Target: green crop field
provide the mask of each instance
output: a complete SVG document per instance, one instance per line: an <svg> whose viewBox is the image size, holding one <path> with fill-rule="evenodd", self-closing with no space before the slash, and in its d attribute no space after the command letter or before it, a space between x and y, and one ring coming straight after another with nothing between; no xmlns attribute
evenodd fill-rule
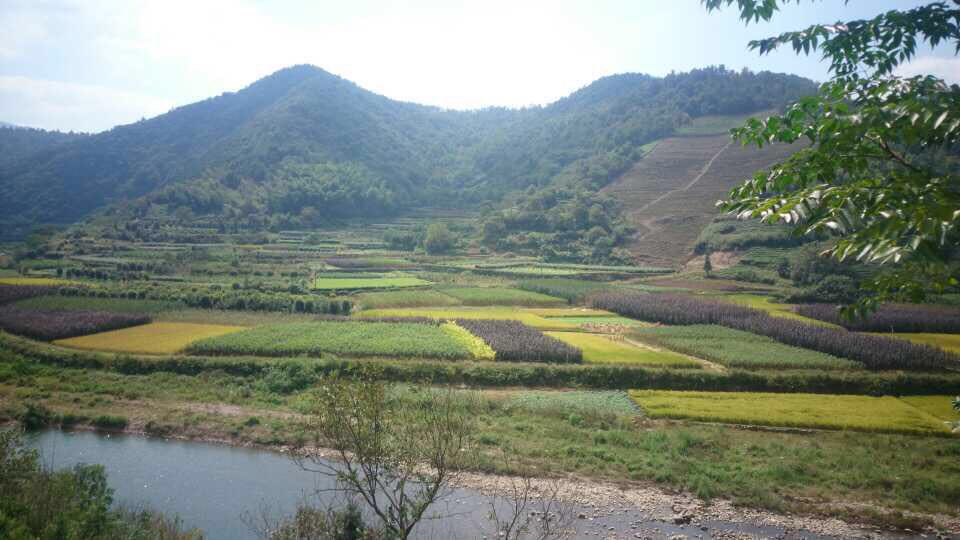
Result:
<svg viewBox="0 0 960 540"><path fill-rule="evenodd" d="M855 362L819 352L786 345L767 337L714 325L691 325L685 326L636 328L630 331L630 336L636 339L709 360L725 366L750 369L770 368L775 369L855 369L861 367Z"/></svg>
<svg viewBox="0 0 960 540"><path fill-rule="evenodd" d="M315 290L350 290L373 289L384 289L427 286L432 283L418 278L408 277L359 278L327 278L319 277L312 283L311 288Z"/></svg>
<svg viewBox="0 0 960 540"><path fill-rule="evenodd" d="M573 332L546 332L546 334L580 349L583 353L583 358L586 363L597 364L615 364L686 368L700 368L701 364L687 357L671 351L642 348L607 335L592 334Z"/></svg>
<svg viewBox="0 0 960 540"><path fill-rule="evenodd" d="M496 357L496 352L482 339L474 335L464 328L453 322L446 322L441 325L444 330L471 352L472 357L479 360L486 360L493 361Z"/></svg>
<svg viewBox="0 0 960 540"><path fill-rule="evenodd" d="M428 309L420 308L398 309L377 309L360 312L357 316L361 318L396 317L426 317L441 320L466 319L485 319L516 320L535 328L542 329L577 330L577 325L566 322L560 318L549 319L539 313L544 310L527 310L515 308L499 307L480 307L474 308L464 307L462 308L442 308Z"/></svg>
<svg viewBox="0 0 960 540"><path fill-rule="evenodd" d="M567 304L566 300L540 293L516 289L493 287L456 287L442 289L441 292L459 300L465 305L474 306L515 305L522 306L550 306Z"/></svg>
<svg viewBox="0 0 960 540"><path fill-rule="evenodd" d="M4 277L0 279L0 285L18 285L41 286L62 286L77 285L79 282L64 279L41 277Z"/></svg>
<svg viewBox="0 0 960 540"><path fill-rule="evenodd" d="M934 395L930 396L904 396L899 399L943 421L956 422L960 422L960 412L953 408L953 402L956 396Z"/></svg>
<svg viewBox="0 0 960 540"><path fill-rule="evenodd" d="M516 391L503 392L501 396L509 405L525 409L546 412L553 412L563 416L575 413L599 416L620 415L634 415L638 413L638 408L625 391L560 391L520 390Z"/></svg>
<svg viewBox="0 0 960 540"><path fill-rule="evenodd" d="M457 299L437 291L431 290L419 290L410 290L388 291L364 293L357 295L357 304L363 309L396 308L421 307L434 307L458 305L462 303Z"/></svg>
<svg viewBox="0 0 960 540"><path fill-rule="evenodd" d="M74 348L125 353L166 354L179 352L195 341L224 335L244 330L244 327L223 325L167 322L155 322L144 325L56 341L54 343L58 345Z"/></svg>
<svg viewBox="0 0 960 540"><path fill-rule="evenodd" d="M600 326L625 326L629 327L640 326L651 326L651 324L641 321L618 316L604 316L573 316L545 317L548 319L558 319L564 322L575 324L581 327Z"/></svg>
<svg viewBox="0 0 960 540"><path fill-rule="evenodd" d="M684 419L713 422L774 426L854 430L900 433L950 433L948 429L940 419L894 397L879 397L844 395L751 393L747 392L641 391L630 391L631 396L649 417Z"/></svg>
<svg viewBox="0 0 960 540"><path fill-rule="evenodd" d="M268 325L220 337L199 341L191 345L188 350L194 354L209 355L300 356L317 356L327 353L351 357L376 357L462 359L470 358L474 355L462 341L462 336L440 326L431 324L348 321L319 321L321 322Z"/></svg>

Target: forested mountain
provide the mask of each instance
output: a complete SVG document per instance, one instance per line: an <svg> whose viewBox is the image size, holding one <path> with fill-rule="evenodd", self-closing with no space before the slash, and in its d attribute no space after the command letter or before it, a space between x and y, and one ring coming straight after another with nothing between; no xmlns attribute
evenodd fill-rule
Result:
<svg viewBox="0 0 960 540"><path fill-rule="evenodd" d="M313 66L294 66L270 75L242 90L181 107L160 116L91 136L64 135L58 144L35 144L31 152L11 152L11 158L0 161L0 215L13 225L73 222L111 203L130 201L111 208L126 219L179 213L179 218L201 217L222 227L241 228L312 226L339 217L385 215L426 205L472 205L485 202L502 207L545 203L596 206L593 193L642 156L641 145L668 135L697 116L769 110L813 91L813 83L798 77L768 73L734 72L717 67L659 78L635 74L614 75L600 80L548 106L516 110L495 108L473 111L452 111L391 100ZM529 223L529 228L553 227L557 224Z"/></svg>
<svg viewBox="0 0 960 540"><path fill-rule="evenodd" d="M76 141L85 137L87 135L73 132L67 133L16 126L5 122L0 122L0 171L5 166L44 150L69 142Z"/></svg>

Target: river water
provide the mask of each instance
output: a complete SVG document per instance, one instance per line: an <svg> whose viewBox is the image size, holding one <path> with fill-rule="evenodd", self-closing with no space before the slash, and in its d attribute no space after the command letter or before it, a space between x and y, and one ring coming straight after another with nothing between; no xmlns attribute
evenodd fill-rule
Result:
<svg viewBox="0 0 960 540"><path fill-rule="evenodd" d="M64 468L79 463L98 463L104 465L117 502L129 506L143 506L179 516L186 527L202 529L208 539L250 539L258 537L242 518L260 515L264 509L274 515L290 515L303 500L322 506L338 502L333 493L317 491L334 486L332 480L325 476L305 472L282 453L212 444L122 435L103 435L91 432L68 432L52 430L28 435L29 444L39 449L43 461L51 467ZM668 538L675 535L705 538L747 535L762 538L766 537L817 538L808 532L724 522L711 522L707 531L697 527L673 525L638 513L574 521L578 538ZM487 517L490 508L487 498L472 490L455 490L430 510L435 515L418 526L415 537L425 539L456 539L497 538ZM571 508L575 516L581 509Z"/></svg>

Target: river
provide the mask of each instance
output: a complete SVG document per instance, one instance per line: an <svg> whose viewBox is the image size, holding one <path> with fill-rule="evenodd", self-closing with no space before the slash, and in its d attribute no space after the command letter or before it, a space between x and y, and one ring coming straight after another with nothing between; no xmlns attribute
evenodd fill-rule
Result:
<svg viewBox="0 0 960 540"><path fill-rule="evenodd" d="M202 529L208 539L252 539L258 536L245 522L243 516L258 516L265 507L274 515L289 514L305 499L323 506L336 500L330 492L317 494L317 490L333 487L331 478L305 472L283 454L260 450L205 443L142 437L138 436L50 430L28 435L28 444L39 449L44 464L56 468L70 467L78 463L98 463L104 465L117 502L129 506L144 506L178 516L186 527ZM576 538L666 538L676 535L705 538L750 535L756 537L818 537L808 532L727 522L708 522L705 530L689 525L668 524L637 512L594 519L575 519ZM453 490L441 503L430 509L436 516L421 523L416 530L416 537L423 539L467 539L496 537L486 516L489 512L488 499L475 490ZM580 509L572 508L571 513L580 513Z"/></svg>

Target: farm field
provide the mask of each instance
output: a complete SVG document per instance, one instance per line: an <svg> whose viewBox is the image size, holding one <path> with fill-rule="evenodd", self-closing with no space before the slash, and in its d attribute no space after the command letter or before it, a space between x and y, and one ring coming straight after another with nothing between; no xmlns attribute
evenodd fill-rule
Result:
<svg viewBox="0 0 960 540"><path fill-rule="evenodd" d="M955 353L960 354L960 334L945 334L923 333L878 333L877 335L892 337L907 340L915 343L937 347Z"/></svg>
<svg viewBox="0 0 960 540"><path fill-rule="evenodd" d="M363 309L403 308L414 307L426 307L460 305L461 301L436 290L412 290L388 291L364 293L357 295L357 304Z"/></svg>
<svg viewBox="0 0 960 540"><path fill-rule="evenodd" d="M862 367L855 362L816 351L786 345L766 337L715 325L692 325L688 326L665 326L634 329L628 334L637 340L710 360L726 367L752 369L857 369Z"/></svg>
<svg viewBox="0 0 960 540"><path fill-rule="evenodd" d="M207 355L286 356L318 356L324 354L333 354L355 357L433 358L454 360L472 358L473 354L462 340L462 335L436 324L347 321L319 321L321 322L267 325L230 334L197 341L187 348L192 354Z"/></svg>
<svg viewBox="0 0 960 540"><path fill-rule="evenodd" d="M78 297L55 295L34 297L19 301L14 304L16 308L44 311L62 311L91 310L121 313L147 313L154 314L175 309L180 306L173 302L119 298Z"/></svg>
<svg viewBox="0 0 960 540"><path fill-rule="evenodd" d="M0 277L0 285L29 286L66 286L79 284L75 281L55 278L39 277Z"/></svg>
<svg viewBox="0 0 960 540"><path fill-rule="evenodd" d="M432 284L428 281L411 277L356 278L331 278L319 277L311 283L312 290L329 290L333 291L340 290L377 289L403 288L410 287L419 287Z"/></svg>
<svg viewBox="0 0 960 540"><path fill-rule="evenodd" d="M126 353L161 354L177 353L195 341L242 331L245 327L211 324L160 322L154 322L145 325L55 341L56 345L73 348Z"/></svg>
<svg viewBox="0 0 960 540"><path fill-rule="evenodd" d="M361 318L406 317L425 317L441 320L464 319L486 319L517 320L534 328L543 329L576 329L578 325L564 321L562 317L556 317L556 313L563 313L563 310L553 311L553 318L546 319L544 310L537 310L533 311L506 307L472 308L444 308L424 309L420 308L400 309L376 309L360 312L357 316Z"/></svg>
<svg viewBox="0 0 960 540"><path fill-rule="evenodd" d="M617 364L661 367L700 368L701 364L685 356L666 350L655 350L636 346L625 341L619 340L612 336L571 332L546 332L546 334L556 338L582 350L585 363L592 364Z"/></svg>
<svg viewBox="0 0 960 540"><path fill-rule="evenodd" d="M875 431L879 432L928 434L933 433L949 434L949 430L940 419L897 398L841 395L782 394L739 392L630 391L630 395L649 417L656 418L673 418L713 422L788 427Z"/></svg>
<svg viewBox="0 0 960 540"><path fill-rule="evenodd" d="M773 316L802 321L806 323L828 327L838 328L838 326L824 321L803 316L793 311L793 306L786 304L774 303L771 298L764 296L740 293L741 294L720 294L713 297L719 300L726 301L739 305L764 311Z"/></svg>
<svg viewBox="0 0 960 540"><path fill-rule="evenodd" d="M528 306L551 306L567 304L566 300L543 294L518 289L474 287L459 287L455 288L444 288L439 291L458 300L464 305L471 306L503 306L507 305Z"/></svg>

